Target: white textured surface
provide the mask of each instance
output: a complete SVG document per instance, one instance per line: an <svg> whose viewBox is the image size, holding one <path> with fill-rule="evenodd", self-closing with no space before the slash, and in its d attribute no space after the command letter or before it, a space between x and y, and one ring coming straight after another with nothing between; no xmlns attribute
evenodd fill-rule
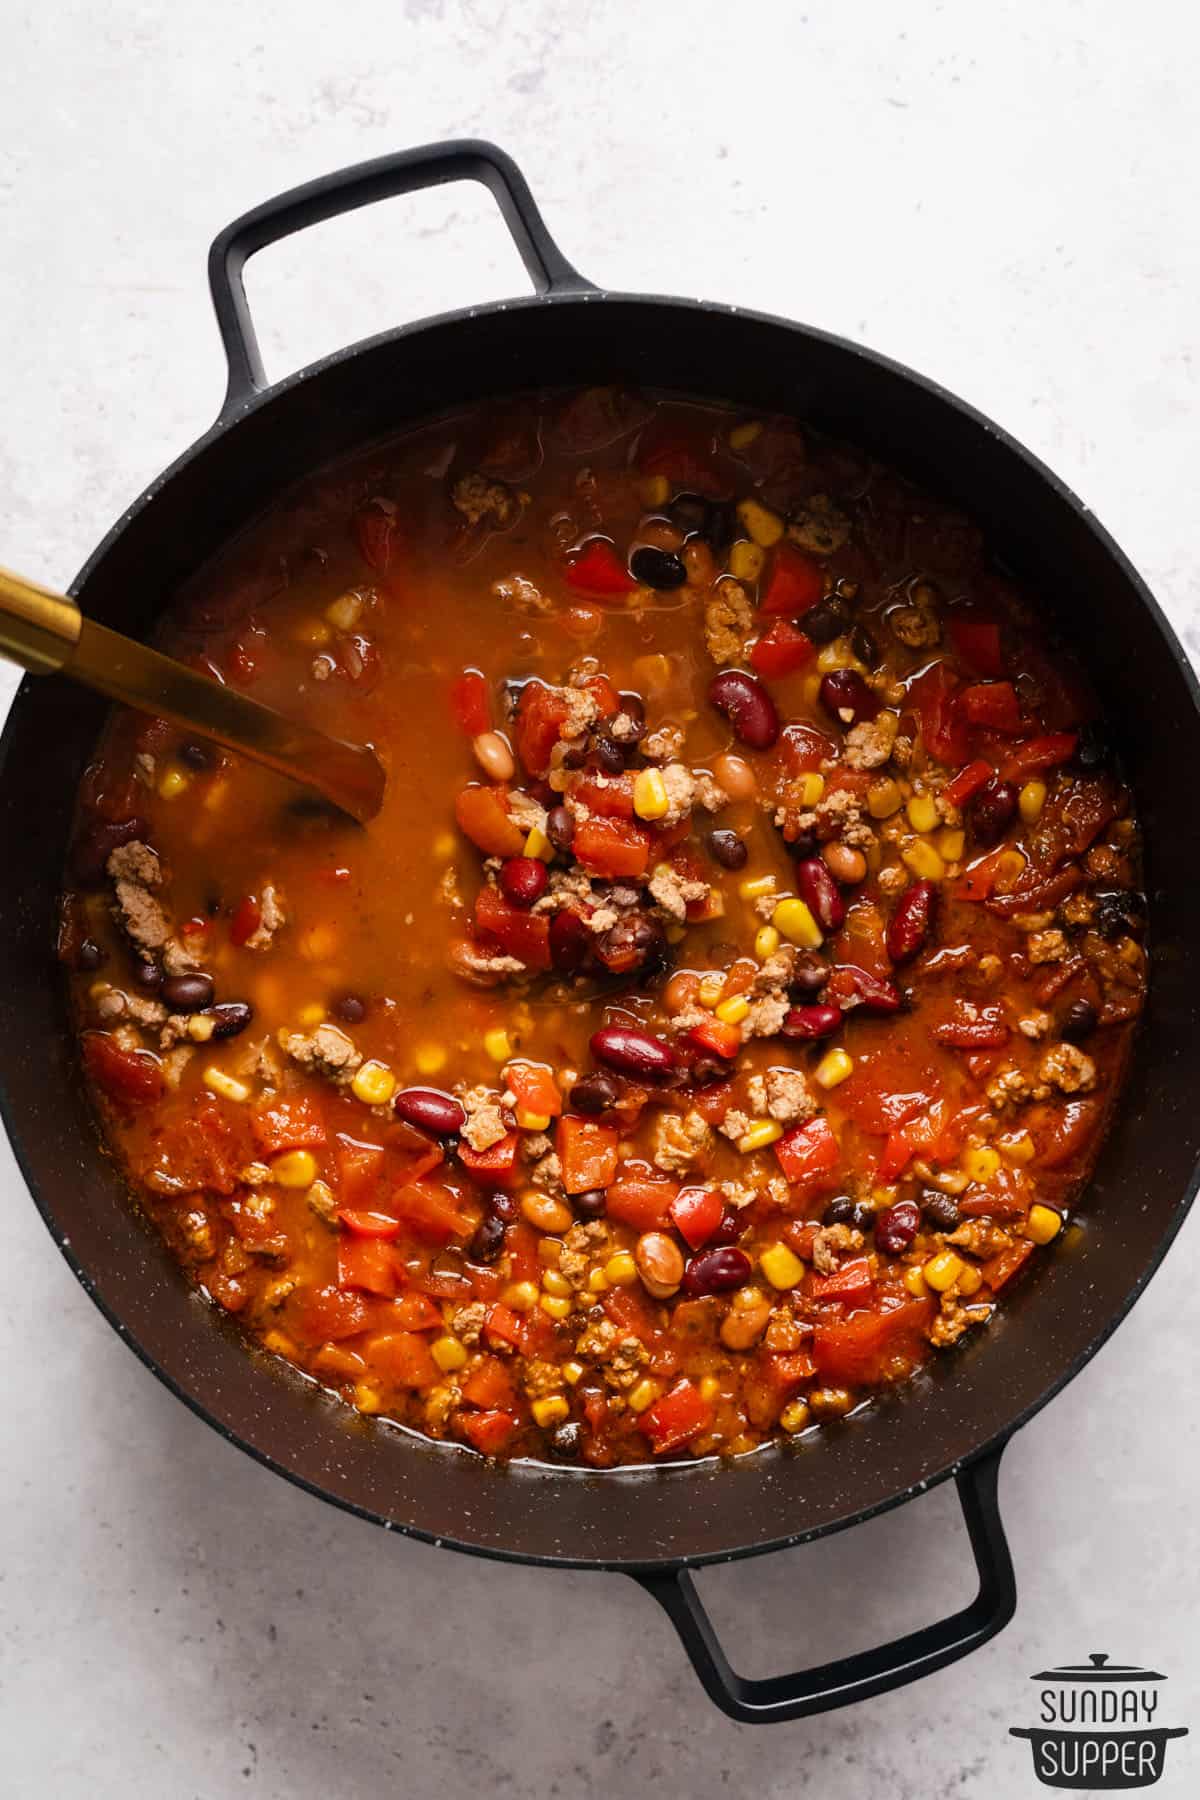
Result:
<svg viewBox="0 0 1200 1800"><path fill-rule="evenodd" d="M125 502L211 420L223 380L202 277L207 240L230 216L276 190L353 160L449 134L491 135L517 155L567 256L605 285L720 296L859 336L939 377L1016 432L1084 494L1142 569L1190 643L1200 645L1195 489L1200 433L1193 351L1200 296L1195 20L1178 3L949 6L931 0L640 6L542 0L143 5L6 0L0 80L0 558L46 580L67 581ZM1170 1747L1163 1796L1195 1793L1200 1745L1195 1334L1196 1220L1117 1339L1008 1450L1002 1487L1022 1593L1016 1623L969 1662L870 1706L764 1732L730 1725L704 1701L663 1618L629 1582L487 1565L385 1537L274 1480L195 1421L134 1361L73 1284L0 1147L5 1234L0 1276L0 1355L5 1373L0 1472L0 1793L7 1796L264 1796L666 1795L993 1800L1039 1792L1008 1726L1028 1717L1031 1670L1100 1648L1171 1674L1165 1712L1195 1735ZM381 208L265 255L250 284L274 373L396 320L521 288L520 269L485 196L459 187ZM751 1673L838 1653L965 1597L964 1545L945 1490L836 1542L702 1578Z"/></svg>

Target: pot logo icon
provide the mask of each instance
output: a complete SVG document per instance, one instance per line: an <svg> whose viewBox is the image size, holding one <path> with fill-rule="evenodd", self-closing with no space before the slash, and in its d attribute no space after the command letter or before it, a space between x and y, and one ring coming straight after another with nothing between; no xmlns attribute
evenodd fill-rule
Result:
<svg viewBox="0 0 1200 1800"><path fill-rule="evenodd" d="M1127 1665L1111 1664L1106 1653L1092 1653L1087 1665L1070 1665L1038 1673L1030 1678L1041 1685L1038 1725L1010 1728L1010 1735L1030 1740L1035 1776L1046 1786L1067 1789L1108 1790L1147 1787L1157 1782L1163 1771L1167 1740L1187 1735L1188 1727L1166 1727L1159 1718L1163 1674Z"/></svg>

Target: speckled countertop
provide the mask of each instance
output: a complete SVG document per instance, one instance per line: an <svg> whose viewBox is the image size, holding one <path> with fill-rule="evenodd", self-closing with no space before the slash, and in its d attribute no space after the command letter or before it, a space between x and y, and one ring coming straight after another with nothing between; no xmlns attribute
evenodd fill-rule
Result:
<svg viewBox="0 0 1200 1800"><path fill-rule="evenodd" d="M423 0L164 5L8 2L0 67L0 558L45 580L66 582L129 498L211 421L223 381L202 275L207 240L246 204L343 163L444 135L490 135L517 155L567 256L604 285L723 297L860 337L936 376L1012 429L1086 497L1146 575L1189 645L1200 648L1195 495L1200 412L1193 348L1200 305L1196 19L1169 0L950 8L933 0L638 6L593 0ZM628 1581L487 1565L384 1536L277 1481L203 1428L134 1360L74 1285L0 1145L5 1235L0 1280L0 1794L18 1800L268 1797L679 1794L702 1800L741 1791L772 1800L1000 1800L1039 1792L1009 1725L1027 1718L1030 1671L1100 1650L1168 1672L1171 1720L1193 1728L1168 1757L1163 1796L1196 1793L1200 1735L1200 1539L1194 1361L1195 1219L1118 1337L1008 1451L1001 1485L1022 1595L1015 1624L970 1661L878 1703L766 1732L732 1725L706 1703L662 1615ZM485 195L458 187L397 202L291 242L255 264L250 288L273 373L410 316L523 289L520 267ZM853 1649L967 1597L966 1544L944 1489L836 1541L701 1577L715 1614L750 1673Z"/></svg>

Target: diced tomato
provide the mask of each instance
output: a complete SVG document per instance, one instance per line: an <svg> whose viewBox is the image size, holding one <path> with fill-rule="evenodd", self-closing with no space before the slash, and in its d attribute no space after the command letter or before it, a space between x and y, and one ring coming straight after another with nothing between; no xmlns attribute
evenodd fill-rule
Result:
<svg viewBox="0 0 1200 1800"><path fill-rule="evenodd" d="M568 715L568 707L560 692L537 680L529 680L522 689L514 728L515 746L518 755L527 772L538 777L545 776L548 770L551 751L559 740L560 730Z"/></svg>
<svg viewBox="0 0 1200 1800"><path fill-rule="evenodd" d="M460 791L455 800L455 818L460 829L471 842L486 855L506 858L522 854L526 835L510 816L506 790L496 786L473 784Z"/></svg>
<svg viewBox="0 0 1200 1800"><path fill-rule="evenodd" d="M473 739L491 728L491 714L488 684L483 674L476 669L468 669L458 676L451 686L451 708L458 726Z"/></svg>
<svg viewBox="0 0 1200 1800"><path fill-rule="evenodd" d="M262 916L260 902L255 895L245 895L238 903L232 916L229 933L230 941L234 947L243 947L259 928Z"/></svg>
<svg viewBox="0 0 1200 1800"><path fill-rule="evenodd" d="M670 1219L691 1250L697 1250L711 1238L720 1225L724 1214L725 1204L720 1194L710 1189L692 1187L682 1189L669 1204L668 1211Z"/></svg>
<svg viewBox="0 0 1200 1800"><path fill-rule="evenodd" d="M381 1334L372 1338L366 1348L367 1359L389 1386L417 1389L428 1387L438 1382L440 1373L424 1338L412 1332L400 1330Z"/></svg>
<svg viewBox="0 0 1200 1800"><path fill-rule="evenodd" d="M749 660L756 672L769 680L788 676L806 665L816 652L810 639L788 620L782 619L775 622L762 637L757 640L750 651Z"/></svg>
<svg viewBox="0 0 1200 1800"><path fill-rule="evenodd" d="M620 1134L618 1126L598 1120L568 1114L560 1118L556 1135L556 1147L561 1163L561 1180L564 1191L569 1195L609 1188L616 1174Z"/></svg>
<svg viewBox="0 0 1200 1800"><path fill-rule="evenodd" d="M979 675L993 679L1001 678L1004 674L1004 662L1001 647L1000 627L997 623L977 618L958 610L951 610L947 616L947 628L952 645L961 659Z"/></svg>
<svg viewBox="0 0 1200 1800"><path fill-rule="evenodd" d="M338 1209L337 1216L339 1220L353 1236L390 1241L398 1236L401 1228L399 1220L384 1213L342 1207Z"/></svg>
<svg viewBox="0 0 1200 1800"><path fill-rule="evenodd" d="M1012 750L1000 768L1001 779L1015 783L1022 783L1035 774L1068 761L1074 755L1078 742L1077 733L1061 732L1034 738Z"/></svg>
<svg viewBox="0 0 1200 1800"><path fill-rule="evenodd" d="M761 1352L757 1360L759 1372L774 1390L781 1402L794 1396L816 1374L816 1364L810 1348L806 1346L795 1351L779 1353Z"/></svg>
<svg viewBox="0 0 1200 1800"><path fill-rule="evenodd" d="M981 1264L981 1272L985 1282L994 1293L998 1292L1019 1273L1032 1253L1033 1245L1029 1240L1017 1240Z"/></svg>
<svg viewBox="0 0 1200 1800"><path fill-rule="evenodd" d="M622 597L633 591L638 585L610 540L595 536L567 558L565 573L566 584L574 590L599 597Z"/></svg>
<svg viewBox="0 0 1200 1800"><path fill-rule="evenodd" d="M344 1207L365 1213L370 1211L386 1191L384 1181L384 1150L382 1146L356 1140L345 1134L338 1134L335 1143L335 1159L337 1164L339 1200Z"/></svg>
<svg viewBox="0 0 1200 1800"><path fill-rule="evenodd" d="M953 766L963 763L967 758L968 736L966 724L956 705L957 678L946 662L938 661L917 678L908 689L908 702L916 712L924 745L929 754L940 762Z"/></svg>
<svg viewBox="0 0 1200 1800"><path fill-rule="evenodd" d="M954 1049L977 1050L1002 1048L1009 1041L1010 1029L999 1006L977 1006L972 1003L955 1001L948 1016L932 1025L932 1035L938 1043Z"/></svg>
<svg viewBox="0 0 1200 1800"><path fill-rule="evenodd" d="M328 1140L323 1114L316 1098L308 1093L279 1099L253 1111L250 1116L250 1128L259 1151L267 1155L294 1149L306 1148L315 1149L324 1147Z"/></svg>
<svg viewBox="0 0 1200 1800"><path fill-rule="evenodd" d="M225 1195L232 1194L239 1183L239 1173L253 1154L249 1126L243 1109L226 1106L204 1099L183 1116L174 1115L153 1136L151 1153L139 1160L140 1171L146 1178L156 1172L169 1176L177 1191L207 1190Z"/></svg>
<svg viewBox="0 0 1200 1800"><path fill-rule="evenodd" d="M971 726L1017 737L1026 729L1015 689L1008 681L993 681L964 687L958 697L958 704L966 720Z"/></svg>
<svg viewBox="0 0 1200 1800"><path fill-rule="evenodd" d="M406 1331L423 1331L441 1328L443 1323L442 1312L427 1294L414 1292L402 1295L396 1302L394 1313L397 1325Z"/></svg>
<svg viewBox="0 0 1200 1800"><path fill-rule="evenodd" d="M914 1153L914 1147L904 1127L900 1127L889 1133L877 1165L877 1177L884 1184L895 1181L907 1166Z"/></svg>
<svg viewBox="0 0 1200 1800"><path fill-rule="evenodd" d="M605 1312L622 1330L630 1332L647 1345L656 1343L661 1335L656 1304L640 1284L627 1287L614 1287L603 1296L602 1304Z"/></svg>
<svg viewBox="0 0 1200 1800"><path fill-rule="evenodd" d="M562 1095L551 1069L545 1065L515 1061L505 1065L504 1081L515 1097L519 1108L526 1112L540 1116L559 1117L563 1108Z"/></svg>
<svg viewBox="0 0 1200 1800"><path fill-rule="evenodd" d="M686 1377L638 1417L638 1426L650 1440L655 1454L660 1455L682 1448L697 1436L711 1429L714 1418L714 1408Z"/></svg>
<svg viewBox="0 0 1200 1800"><path fill-rule="evenodd" d="M301 1310L300 1330L306 1341L320 1343L339 1340L359 1334L368 1329L377 1312L361 1291L345 1292L334 1286L326 1286L310 1292Z"/></svg>
<svg viewBox="0 0 1200 1800"><path fill-rule="evenodd" d="M710 1124L719 1125L723 1120L733 1104L733 1086L731 1081L726 1080L695 1092L691 1102L693 1108Z"/></svg>
<svg viewBox="0 0 1200 1800"><path fill-rule="evenodd" d="M742 1044L742 1033L739 1026L725 1023L714 1018L707 1018L688 1030L688 1041L695 1046L728 1060L737 1057Z"/></svg>
<svg viewBox="0 0 1200 1800"><path fill-rule="evenodd" d="M482 1328L484 1336L493 1343L504 1343L519 1350L523 1343L523 1318L503 1303L497 1301L488 1311Z"/></svg>
<svg viewBox="0 0 1200 1800"><path fill-rule="evenodd" d="M474 911L475 928L481 937L494 942L502 953L518 958L531 971L542 972L551 966L549 916L511 906L497 888L485 885L477 896Z"/></svg>
<svg viewBox="0 0 1200 1800"><path fill-rule="evenodd" d="M771 615L784 615L794 618L808 611L822 599L825 586L825 574L820 564L796 545L784 539L775 548L759 605L761 612Z"/></svg>
<svg viewBox="0 0 1200 1800"><path fill-rule="evenodd" d="M459 1422L461 1429L474 1448L485 1456L495 1456L500 1454L508 1444L517 1428L518 1421L512 1413L504 1410L490 1410L460 1415Z"/></svg>
<svg viewBox="0 0 1200 1800"><path fill-rule="evenodd" d="M482 1151L475 1150L465 1143L460 1143L457 1154L462 1165L477 1182L503 1187L511 1186L518 1174L519 1133L511 1131L495 1144Z"/></svg>
<svg viewBox="0 0 1200 1800"><path fill-rule="evenodd" d="M953 885L952 890L954 898L975 903L984 902L991 894L1002 867L1001 859L1007 852L1002 848L986 855L970 865Z"/></svg>
<svg viewBox="0 0 1200 1800"><path fill-rule="evenodd" d="M399 1284L397 1260L391 1246L379 1236L349 1236L339 1240L337 1251L338 1286L343 1289L358 1289L389 1299L395 1296Z"/></svg>
<svg viewBox="0 0 1200 1800"><path fill-rule="evenodd" d="M387 1175L401 1184L418 1180L436 1168L444 1159L442 1147L416 1128L399 1119L382 1127L387 1143Z"/></svg>
<svg viewBox="0 0 1200 1800"><path fill-rule="evenodd" d="M595 702L599 718L607 718L615 716L620 709L620 700L618 692L609 677L603 674L596 674L588 677L582 684L583 691L589 694Z"/></svg>
<svg viewBox="0 0 1200 1800"><path fill-rule="evenodd" d="M665 1229L669 1224L669 1209L677 1191L675 1183L647 1175L628 1167L619 1173L607 1189L606 1200L607 1217L614 1222L626 1224L638 1232Z"/></svg>
<svg viewBox="0 0 1200 1800"><path fill-rule="evenodd" d="M840 1148L826 1114L820 1114L806 1122L793 1127L776 1142L774 1148L782 1170L789 1183L808 1182L837 1168L840 1161Z"/></svg>
<svg viewBox="0 0 1200 1800"><path fill-rule="evenodd" d="M791 1221L783 1229L782 1238L794 1252L804 1261L811 1261L816 1234L820 1227L813 1221Z"/></svg>
<svg viewBox="0 0 1200 1800"><path fill-rule="evenodd" d="M578 823L574 835L573 848L576 859L585 872L603 878L638 878L645 874L649 860L649 838L647 832L622 820L591 817Z"/></svg>
<svg viewBox="0 0 1200 1800"><path fill-rule="evenodd" d="M571 785L571 799L577 802L591 814L614 818L632 819L634 815L633 787L635 778L629 773L604 777L585 772L575 777Z"/></svg>
<svg viewBox="0 0 1200 1800"><path fill-rule="evenodd" d="M498 1356L488 1355L475 1367L462 1385L462 1398L467 1404L486 1410L511 1407L517 1398L514 1380L507 1365Z"/></svg>
<svg viewBox="0 0 1200 1800"><path fill-rule="evenodd" d="M859 1311L842 1322L817 1324L812 1341L813 1357L821 1380L837 1385L860 1386L903 1377L925 1358L927 1350L923 1333L933 1314L933 1302L927 1299L916 1299L879 1312Z"/></svg>
<svg viewBox="0 0 1200 1800"><path fill-rule="evenodd" d="M357 1380L367 1377L367 1361L359 1352L350 1350L333 1343L327 1343L312 1356L311 1367L315 1373L336 1375L339 1379Z"/></svg>
<svg viewBox="0 0 1200 1800"><path fill-rule="evenodd" d="M870 1261L865 1256L847 1261L836 1270L825 1276L812 1271L805 1277L803 1287L807 1298L824 1301L856 1299L863 1303L874 1287Z"/></svg>
<svg viewBox="0 0 1200 1800"><path fill-rule="evenodd" d="M360 551L364 559L372 569L384 574L389 573L395 548L396 532L396 509L391 503L380 500L372 500L354 515L354 529Z"/></svg>
<svg viewBox="0 0 1200 1800"><path fill-rule="evenodd" d="M158 1058L142 1050L125 1050L107 1033L87 1030L82 1037L83 1060L89 1077L113 1100L134 1107L152 1104L161 1098L165 1090L165 1080Z"/></svg>
<svg viewBox="0 0 1200 1800"><path fill-rule="evenodd" d="M424 1182L412 1181L396 1189L390 1202L400 1219L408 1225L415 1236L427 1242L443 1244L453 1238L461 1241L471 1237L478 1219L465 1210L455 1195L447 1189L433 1186ZM465 1167L465 1155L460 1153Z"/></svg>
<svg viewBox="0 0 1200 1800"><path fill-rule="evenodd" d="M992 766L987 761L977 760L968 764L943 787L942 794L953 806L962 807L983 786L992 778L993 772Z"/></svg>
<svg viewBox="0 0 1200 1800"><path fill-rule="evenodd" d="M794 722L784 726L779 738L778 757L789 773L810 773L819 770L822 764L837 755L837 749L831 739L814 726L801 722Z"/></svg>

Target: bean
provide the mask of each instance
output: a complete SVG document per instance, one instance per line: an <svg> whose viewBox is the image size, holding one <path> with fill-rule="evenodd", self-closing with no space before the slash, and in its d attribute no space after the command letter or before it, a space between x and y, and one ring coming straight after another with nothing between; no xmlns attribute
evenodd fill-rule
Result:
<svg viewBox="0 0 1200 1800"><path fill-rule="evenodd" d="M134 967L134 981L139 988L146 992L157 992L162 985L163 972L160 966L149 956L138 957Z"/></svg>
<svg viewBox="0 0 1200 1800"><path fill-rule="evenodd" d="M365 1000L360 996L352 992L345 992L334 998L330 1009L334 1017L344 1024L357 1025L365 1019L368 1010Z"/></svg>
<svg viewBox="0 0 1200 1800"><path fill-rule="evenodd" d="M454 1096L443 1091L427 1087L411 1087L400 1090L393 1099L393 1111L399 1119L434 1136L449 1137L458 1134L466 1122L465 1110Z"/></svg>
<svg viewBox="0 0 1200 1800"><path fill-rule="evenodd" d="M831 972L830 965L814 951L801 951L794 960L790 984L792 989L804 995L813 995L820 992L828 981Z"/></svg>
<svg viewBox="0 0 1200 1800"><path fill-rule="evenodd" d="M107 954L97 942L89 938L83 940L78 946L74 956L73 966L79 973L91 973L98 969L107 959Z"/></svg>
<svg viewBox="0 0 1200 1800"><path fill-rule="evenodd" d="M715 779L732 801L752 799L757 791L757 779L751 766L742 758L731 752L724 752L715 759L712 770Z"/></svg>
<svg viewBox="0 0 1200 1800"><path fill-rule="evenodd" d="M699 494L683 493L671 500L666 509L667 515L679 530L689 535L699 535L703 533L709 515L709 502Z"/></svg>
<svg viewBox="0 0 1200 1800"><path fill-rule="evenodd" d="M687 572L689 585L705 589L710 588L717 576L717 564L708 543L699 539L693 539L684 546L682 556Z"/></svg>
<svg viewBox="0 0 1200 1800"><path fill-rule="evenodd" d="M800 860L806 860L814 856L818 849L818 840L815 830L807 827L797 831L793 839L784 839L784 846L790 855Z"/></svg>
<svg viewBox="0 0 1200 1800"><path fill-rule="evenodd" d="M885 981L854 965L843 965L844 974L849 978L861 1010L869 1014L889 1014L898 1011L901 1005L901 994L894 984Z"/></svg>
<svg viewBox="0 0 1200 1800"><path fill-rule="evenodd" d="M1071 1003L1064 1015L1059 1027L1059 1033L1062 1039L1071 1043L1079 1043L1087 1039L1096 1028L1098 1021L1098 1014L1094 1005L1084 997Z"/></svg>
<svg viewBox="0 0 1200 1800"><path fill-rule="evenodd" d="M878 694L868 687L862 676L855 670L843 668L831 671L822 677L818 693L819 702L845 728L876 719L882 704Z"/></svg>
<svg viewBox="0 0 1200 1800"><path fill-rule="evenodd" d="M841 636L848 630L851 620L850 610L843 599L832 594L803 614L803 631L810 641L820 646L826 645Z"/></svg>
<svg viewBox="0 0 1200 1800"><path fill-rule="evenodd" d="M730 1245L736 1245L743 1232L743 1222L739 1210L731 1206L725 1208L719 1225L709 1240L709 1248Z"/></svg>
<svg viewBox="0 0 1200 1800"><path fill-rule="evenodd" d="M572 847L575 829L574 814L564 805L556 805L547 813L546 834L550 842L557 851L567 853Z"/></svg>
<svg viewBox="0 0 1200 1800"><path fill-rule="evenodd" d="M205 771L213 765L214 754L211 748L203 743L189 740L180 744L177 753L178 759L188 767L197 771Z"/></svg>
<svg viewBox="0 0 1200 1800"><path fill-rule="evenodd" d="M677 1059L672 1047L662 1039L632 1027L613 1026L600 1029L590 1038L590 1048L594 1059L619 1073L641 1080L659 1080L670 1074L677 1067Z"/></svg>
<svg viewBox="0 0 1200 1800"><path fill-rule="evenodd" d="M708 851L723 868L734 870L742 868L748 860L748 849L743 839L734 831L726 829L718 829L709 833L707 840Z"/></svg>
<svg viewBox="0 0 1200 1800"><path fill-rule="evenodd" d="M634 550L630 563L630 571L637 582L656 590L667 591L686 585L687 569L682 558L674 552L645 544Z"/></svg>
<svg viewBox="0 0 1200 1800"><path fill-rule="evenodd" d="M622 773L626 766L626 750L624 745L605 733L599 731L592 740L592 755L602 773L613 774Z"/></svg>
<svg viewBox="0 0 1200 1800"><path fill-rule="evenodd" d="M659 966L667 960L668 947L664 926L648 913L629 913L595 940L593 948L596 958L608 972L618 974Z"/></svg>
<svg viewBox="0 0 1200 1800"><path fill-rule="evenodd" d="M740 1249L733 1245L726 1244L705 1251L687 1262L683 1275L682 1285L688 1294L697 1297L731 1291L744 1285L751 1275L752 1267L749 1257Z"/></svg>
<svg viewBox="0 0 1200 1800"><path fill-rule="evenodd" d="M504 896L512 905L524 908L532 906L544 893L548 885L548 873L545 865L540 859L526 856L508 858L502 865L499 878L499 885Z"/></svg>
<svg viewBox="0 0 1200 1800"><path fill-rule="evenodd" d="M736 736L753 750L768 750L777 741L779 733L779 719L773 700L758 679L742 670L723 670L709 685L708 698L715 709L728 719Z"/></svg>
<svg viewBox="0 0 1200 1800"><path fill-rule="evenodd" d="M932 928L937 900L937 889L931 880L923 880L913 884L901 895L888 926L886 938L886 948L893 962L899 964L909 961L922 949Z"/></svg>
<svg viewBox="0 0 1200 1800"><path fill-rule="evenodd" d="M1103 890L1096 893L1097 909L1095 919L1095 929L1110 942L1124 935L1142 936L1146 927L1146 904L1144 896L1135 890Z"/></svg>
<svg viewBox="0 0 1200 1800"><path fill-rule="evenodd" d="M500 1219L506 1224L514 1223L518 1216L518 1208L516 1198L509 1193L497 1190L489 1195L487 1204L489 1213Z"/></svg>
<svg viewBox="0 0 1200 1800"><path fill-rule="evenodd" d="M957 1203L952 1196L935 1189L929 1189L922 1192L920 1199L920 1208L926 1219L938 1230L947 1231L954 1230L961 1221L961 1213Z"/></svg>
<svg viewBox="0 0 1200 1800"><path fill-rule="evenodd" d="M823 1215L823 1223L827 1225L846 1224L857 1230L865 1230L871 1226L875 1216L871 1208L846 1196L838 1196L827 1206Z"/></svg>
<svg viewBox="0 0 1200 1800"><path fill-rule="evenodd" d="M106 877L108 858L113 850L127 843L146 838L148 828L145 821L137 817L131 817L120 821L96 820L84 829L76 840L71 853L72 868L77 882L84 886L100 886Z"/></svg>
<svg viewBox="0 0 1200 1800"><path fill-rule="evenodd" d="M504 1247L506 1227L503 1221L493 1213L488 1213L478 1226L470 1243L467 1254L471 1261L484 1264L494 1263L499 1257Z"/></svg>
<svg viewBox="0 0 1200 1800"><path fill-rule="evenodd" d="M855 625L850 634L850 646L856 658L869 667L874 668L880 660L878 646L873 634L861 623Z"/></svg>
<svg viewBox="0 0 1200 1800"><path fill-rule="evenodd" d="M641 695L633 691L624 690L619 692L618 697L621 711L629 718L641 724L645 724L645 706Z"/></svg>
<svg viewBox="0 0 1200 1800"><path fill-rule="evenodd" d="M781 1030L783 1036L793 1039L806 1040L817 1040L828 1036L839 1029L843 1022L843 1015L839 1007L819 1004L792 1008L785 1017Z"/></svg>
<svg viewBox="0 0 1200 1800"><path fill-rule="evenodd" d="M541 1190L531 1189L521 1199L520 1210L524 1219L536 1229L546 1234L559 1235L568 1230L574 1221L572 1212L566 1203Z"/></svg>
<svg viewBox="0 0 1200 1800"><path fill-rule="evenodd" d="M991 844L997 842L1003 835L1016 813L1018 802L1018 790L1014 784L1002 780L994 774L972 797L968 806L968 814L975 837L980 843Z"/></svg>
<svg viewBox="0 0 1200 1800"><path fill-rule="evenodd" d="M868 869L866 858L861 852L840 842L832 842L824 847L822 854L826 863L834 876L840 881L848 885L857 885L865 879Z"/></svg>
<svg viewBox="0 0 1200 1800"><path fill-rule="evenodd" d="M605 1215L607 1207L606 1192L602 1189L592 1189L579 1194L569 1196L570 1204L578 1218L588 1221L599 1219Z"/></svg>
<svg viewBox="0 0 1200 1800"><path fill-rule="evenodd" d="M492 780L498 782L511 781L515 773L515 762L509 746L503 737L495 731L487 731L475 736L472 746L476 758L484 772Z"/></svg>
<svg viewBox="0 0 1200 1800"><path fill-rule="evenodd" d="M577 1457L581 1450L583 1442L583 1427L579 1421L567 1420L556 1427L550 1435L548 1441L549 1448L554 1455L565 1460Z"/></svg>
<svg viewBox="0 0 1200 1800"><path fill-rule="evenodd" d="M214 995L214 983L211 976L201 973L195 973L166 977L161 984L161 996L170 1011L176 1013L192 1013L202 1011L211 1005Z"/></svg>
<svg viewBox="0 0 1200 1800"><path fill-rule="evenodd" d="M207 1010L206 1016L213 1020L212 1038L217 1039L226 1039L238 1035L249 1026L253 1018L253 1010L249 1003L241 1002L225 1002L213 1006Z"/></svg>
<svg viewBox="0 0 1200 1800"><path fill-rule="evenodd" d="M890 1255L901 1255L910 1248L920 1227L921 1215L920 1208L914 1200L904 1199L878 1213L875 1218L875 1241L877 1248Z"/></svg>
<svg viewBox="0 0 1200 1800"><path fill-rule="evenodd" d="M832 933L839 929L845 920L846 908L836 883L825 862L819 858L809 858L798 862L795 869L797 885L801 896L825 933Z"/></svg>
<svg viewBox="0 0 1200 1800"><path fill-rule="evenodd" d="M587 1076L576 1082L570 1091L570 1105L572 1110L587 1115L600 1115L612 1109L619 1096L619 1090L610 1077L600 1071Z"/></svg>
<svg viewBox="0 0 1200 1800"><path fill-rule="evenodd" d="M1082 726L1073 759L1074 765L1084 773L1091 773L1106 766L1112 759L1113 753L1111 744L1104 726L1094 721L1090 721Z"/></svg>
<svg viewBox="0 0 1200 1800"><path fill-rule="evenodd" d="M579 968L589 950L590 936L579 915L564 908L554 915L549 930L549 949L553 968L560 973L569 973Z"/></svg>
<svg viewBox="0 0 1200 1800"><path fill-rule="evenodd" d="M642 1234L635 1247L634 1258L643 1284L654 1298L665 1299L677 1291L683 1278L684 1268L683 1255L675 1241L665 1233L656 1230Z"/></svg>
<svg viewBox="0 0 1200 1800"><path fill-rule="evenodd" d="M669 1015L674 1015L696 1004L700 985L700 977L691 970L680 970L675 973L666 984L662 996L663 1009Z"/></svg>
<svg viewBox="0 0 1200 1800"><path fill-rule="evenodd" d="M736 1351L748 1351L762 1336L770 1320L771 1304L764 1294L754 1297L753 1290L743 1290L738 1296L739 1305L736 1301L722 1321L719 1336L726 1348Z"/></svg>
<svg viewBox="0 0 1200 1800"><path fill-rule="evenodd" d="M701 1088L713 1085L725 1079L727 1074L727 1065L714 1057L699 1056L692 1064L688 1073L691 1086Z"/></svg>

